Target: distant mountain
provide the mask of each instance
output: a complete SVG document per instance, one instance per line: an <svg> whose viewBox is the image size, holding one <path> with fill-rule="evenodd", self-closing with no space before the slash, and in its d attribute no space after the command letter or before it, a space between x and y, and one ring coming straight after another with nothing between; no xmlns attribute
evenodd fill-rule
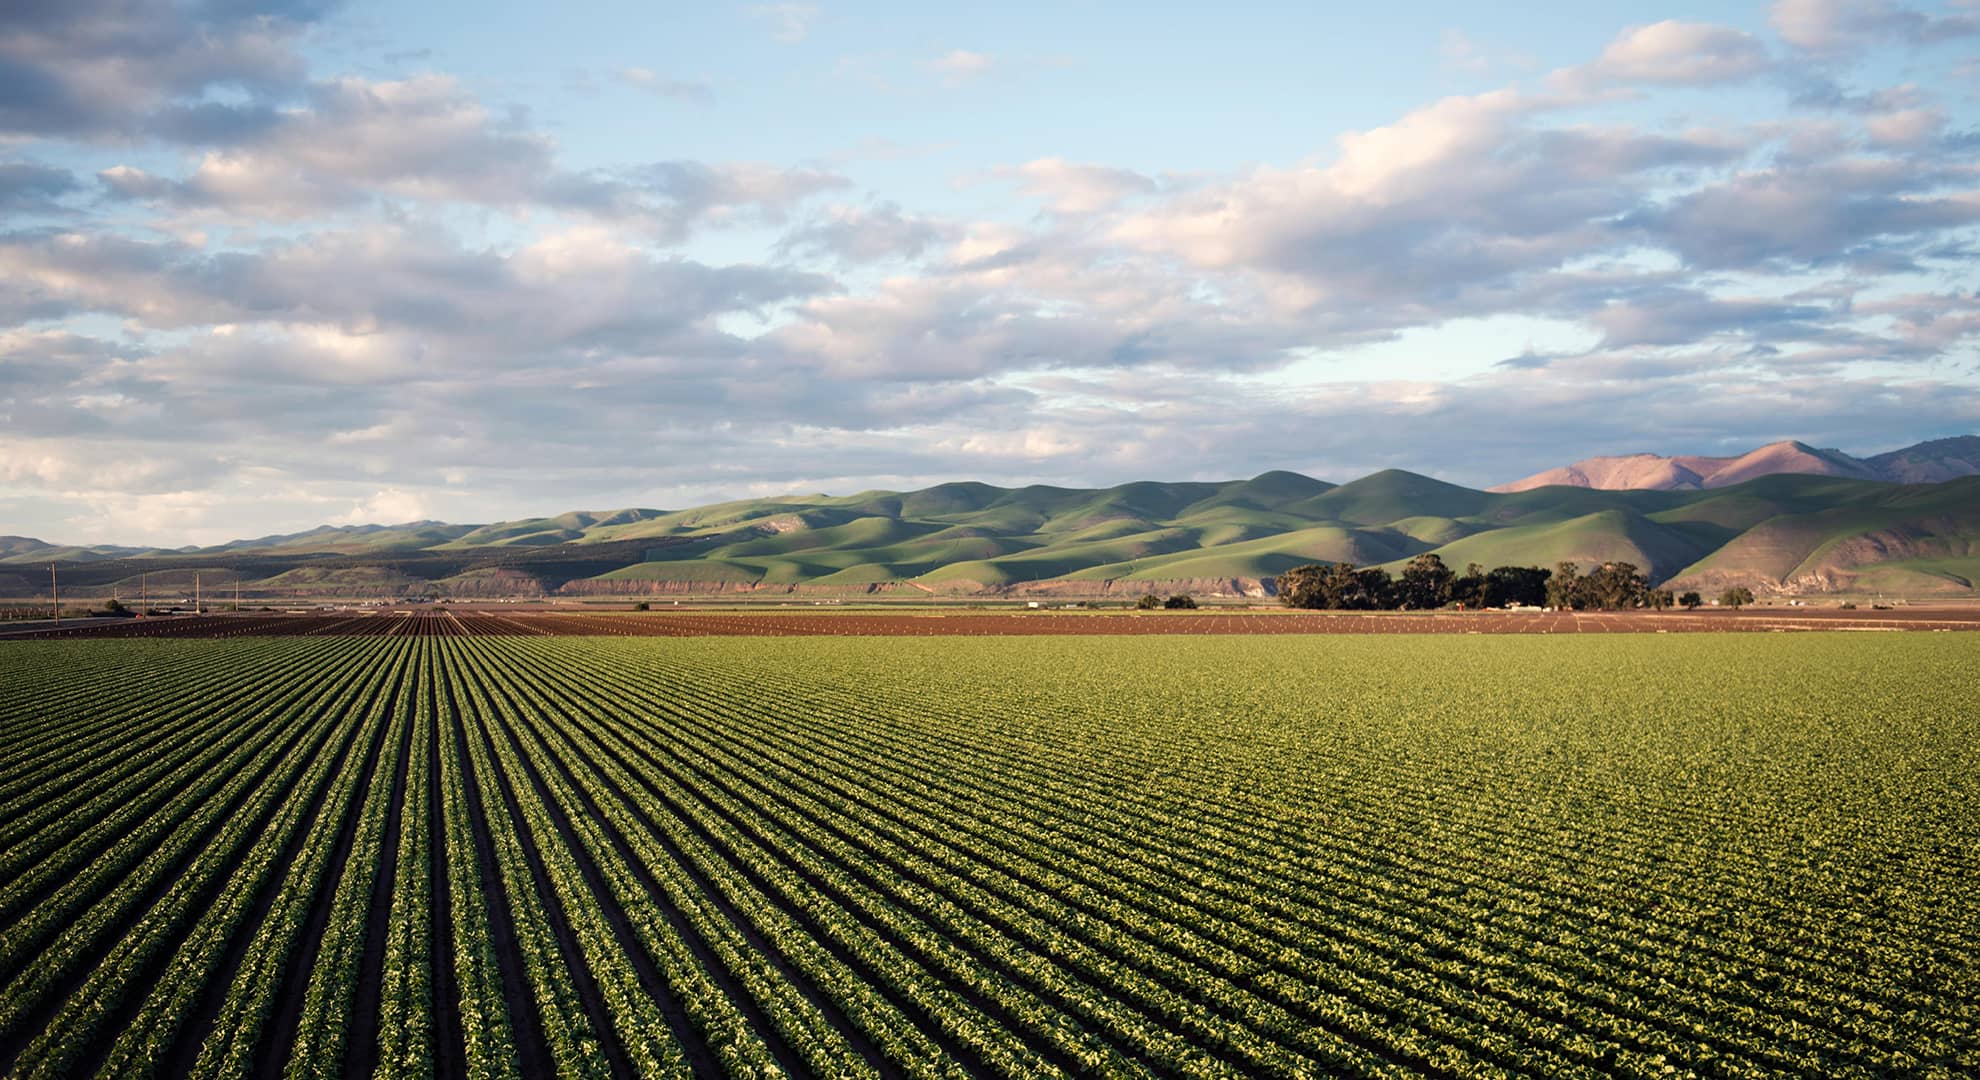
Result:
<svg viewBox="0 0 1980 1080"><path fill-rule="evenodd" d="M1725 487L1768 475L1793 474L1842 477L1900 483L1934 483L1980 473L1980 436L1963 436L1927 442L1861 460L1836 449L1817 449L1797 441L1781 441L1735 457L1683 456L1667 457L1649 453L1591 458L1488 489L1507 494L1551 485L1614 490L1696 490Z"/></svg>
<svg viewBox="0 0 1980 1080"><path fill-rule="evenodd" d="M1933 483L1897 484L1840 473L1857 468L1932 473L1953 467L1972 440L1945 440L1863 462L1787 443L1735 459L1672 459L1700 481L1677 488L1621 490L1571 484L1487 493L1392 469L1337 486L1286 471L1220 483L1133 483L1102 489L950 483L918 491L773 497L678 510L625 509L476 525L422 521L389 526L331 527L181 551L58 548L25 538L0 538L0 585L31 592L43 586L26 566L58 561L65 595L165 597L242 581L243 597L309 597L585 595L675 596L735 593L1098 596L1174 591L1268 596L1278 574L1301 564L1344 561L1397 569L1412 556L1434 552L1450 567L1630 561L1674 588L1715 589L1739 583L1762 594L1863 593L1974 597L1980 578L1980 474ZM1770 474L1718 487L1719 479L1785 462L1831 468L1829 475ZM1721 468L1698 471L1700 460L1721 461Z"/></svg>
<svg viewBox="0 0 1980 1080"><path fill-rule="evenodd" d="M0 557L30 556L38 551L50 549L52 545L36 539L17 536L0 536Z"/></svg>
<svg viewBox="0 0 1980 1080"><path fill-rule="evenodd" d="M1936 483L1980 473L1980 436L1960 436L1926 442L1869 458L1866 462L1877 470L1881 478L1898 483Z"/></svg>
<svg viewBox="0 0 1980 1080"><path fill-rule="evenodd" d="M88 546L68 546L51 544L34 538L15 536L0 536L0 564L60 561L86 561L120 558L143 553L149 549L106 545Z"/></svg>

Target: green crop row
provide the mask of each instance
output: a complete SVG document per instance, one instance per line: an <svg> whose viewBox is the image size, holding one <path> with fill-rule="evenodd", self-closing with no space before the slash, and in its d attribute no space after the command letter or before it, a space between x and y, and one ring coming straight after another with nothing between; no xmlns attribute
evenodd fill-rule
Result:
<svg viewBox="0 0 1980 1080"><path fill-rule="evenodd" d="M564 1075L932 1077L1107 1075L1962 1076L1980 1070L1980 667L1963 635L1479 638L740 639L449 637L18 643L0 647L0 1075L345 1075L358 1065L379 1077Z"/></svg>

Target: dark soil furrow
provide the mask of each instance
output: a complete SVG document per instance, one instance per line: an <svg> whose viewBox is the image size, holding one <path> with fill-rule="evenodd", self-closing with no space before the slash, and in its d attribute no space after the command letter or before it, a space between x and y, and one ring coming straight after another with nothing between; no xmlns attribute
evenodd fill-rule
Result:
<svg viewBox="0 0 1980 1080"><path fill-rule="evenodd" d="M202 1045L216 1021L228 990L237 978L246 953L284 882L280 871L266 883L249 912L230 937L220 966L199 996L193 1013L179 1029L171 1050L159 1071L167 1077L190 1076ZM312 905L312 911L329 909L326 885L335 881L341 874L362 808L362 794L370 783L389 725L389 718L400 691L399 681L388 691L387 724L368 751L357 788L358 797L353 799L339 828L337 844L314 893L320 902ZM319 798L303 819L277 865L287 868L322 808L323 800ZM299 940L306 947L321 935L309 935L307 925ZM342 760L328 775L333 782L343 766ZM302 967L302 982L307 982L308 967Z"/></svg>
<svg viewBox="0 0 1980 1080"><path fill-rule="evenodd" d="M401 844L401 827L414 725L408 721L401 739L388 805L382 843L367 916L363 950L344 1049L345 1055L344 1076L369 1078L377 1067L379 1051L378 1029L382 995L384 959ZM433 673L423 663L414 669L414 680L430 679ZM408 707L408 719L417 713Z"/></svg>
<svg viewBox="0 0 1980 1080"><path fill-rule="evenodd" d="M906 941L843 896L839 888L804 862L785 858L783 864L821 894L838 898L844 911L882 939L892 941L903 955L915 958L934 977L985 1016L997 1019L1034 1053L1072 1075L1084 1071L1079 1064L1031 1030L1029 1024L1012 1015L973 987L943 975L938 967L927 961L918 947ZM915 1002L909 1013L921 1018L924 1030L954 1058L980 1074L990 1074L978 1055L968 1052L943 1033L925 1007ZM711 832L667 794L643 779L641 786L707 843L723 851ZM710 801L710 811L769 852L777 848L753 825ZM840 864L828 853L820 851L818 857L835 865L864 886L885 897L887 890L862 868ZM949 943L988 968L1010 977L1013 973L963 939L952 939ZM642 747L632 746L633 752L650 766L691 790L694 786ZM1130 1060L1134 1057L1132 1049L1101 1030L1092 1032ZM713 785L730 798L750 802L725 783L716 779ZM878 978L872 983L898 1005L904 1005ZM631 769L623 756L608 750L615 760ZM741 861L731 856L732 864L741 865ZM760 875L752 878L761 886Z"/></svg>
<svg viewBox="0 0 1980 1080"><path fill-rule="evenodd" d="M791 1049L758 1004L697 932L667 891L632 850L626 840L579 787L568 766L553 756L551 761L585 805L579 809L591 815L671 927L691 951L708 975L754 1026L780 1064L795 1076L806 1072L803 1061ZM641 970L642 983L651 975L662 992L650 988L678 1036L687 1035L682 1041L696 1070L718 1068L700 1036L693 1035L686 1013L664 993L664 979L652 966L616 904L606 901L604 906L616 932L623 927L627 938L620 943ZM606 887L593 862L574 836L563 809L553 801L528 755L519 755L539 797L543 799L567 844L580 854L579 862L594 890ZM751 943L784 975L803 990L809 990L782 956L752 932ZM858 1042L852 1043L885 1076L889 1067L867 1039L840 1016ZM695 878L704 896L720 901L708 882ZM678 857L669 844L669 853Z"/></svg>
<svg viewBox="0 0 1980 1080"><path fill-rule="evenodd" d="M178 858L144 890L135 903L96 939L100 949L125 937L204 853L224 824L255 796L259 789L289 758L312 725L300 724L288 741L220 813L182 857ZM18 1042L0 1034L0 1075L5 1073L33 1033L46 1026L70 995L87 980L92 970L84 966L59 983L56 989L22 1017ZM307 764L297 766L285 781L267 811L258 818L253 829L260 830L307 771ZM190 919L172 941L171 948L153 959L154 965L163 964L192 928ZM202 903L209 902L225 884L224 878L216 878L205 893Z"/></svg>
<svg viewBox="0 0 1980 1080"><path fill-rule="evenodd" d="M753 949L770 960L777 971L796 986L870 1064L884 1076L902 1075L835 1002L810 984L778 948L762 936L755 927L686 856L637 799L596 766L589 756L574 749L574 756L595 774L706 895L743 935ZM773 905L804 927L805 931L843 965L852 970L905 1015L948 1055L975 1075L991 1075L977 1055L947 1035L910 1002L905 1001L801 909L778 894L761 874L721 846L704 827L681 816L677 806L663 796L657 796L666 808ZM607 823L608 833L651 892L659 886L644 866L636 862L624 839ZM559 759L559 769L568 770Z"/></svg>
<svg viewBox="0 0 1980 1080"><path fill-rule="evenodd" d="M435 1080L458 1080L466 1071L465 1038L461 1022L454 958L453 905L442 787L440 727L442 714L437 686L442 680L436 664L436 671L425 687L432 719L423 737L428 740L427 819L430 881L429 932L431 943L429 956L435 1038L433 1072Z"/></svg>
<svg viewBox="0 0 1980 1080"><path fill-rule="evenodd" d="M755 925L653 819L639 799L631 795L576 742L566 738L564 746L570 757L598 781L634 816L696 888L744 938L753 952L769 961L774 969L819 1011L861 1056L883 1076L897 1076L901 1073L831 997L818 989ZM582 809L591 815L702 964L760 1029L769 1023L748 993L730 977L715 954L692 929L668 893L577 779L563 753L553 752L547 757L584 804ZM734 868L767 900L797 921L841 962L877 987L881 984L793 904L780 898L760 875L718 843L704 827L682 816L674 803L656 792L669 811L707 845L710 852ZM549 700L539 674L527 673L537 680L538 699L582 730L621 768L628 768L568 707ZM982 1062L931 1024L926 1033L956 1060L981 1075ZM565 698L558 687L546 691ZM914 1013L896 1001L908 1016Z"/></svg>
<svg viewBox="0 0 1980 1080"><path fill-rule="evenodd" d="M281 884L279 873L265 882L245 919L231 934L221 963L227 979L207 981L199 993L193 1015L180 1024L161 1072L173 1076L188 1075L214 1019L255 931ZM324 794L347 764L354 739L343 743L310 800L311 804L278 854L276 866L289 865L322 805ZM98 1070L115 1041L115 1034L125 1029L143 1006L145 994L129 994L101 1029L104 1037L98 1038L76 1069L76 1075L92 1075ZM154 953L138 985L152 985L199 921L192 917L173 930L168 945ZM194 909L202 912L216 900L230 879L218 876ZM364 751L366 776L373 770L384 740L383 730ZM273 801L251 834L258 836L289 795L287 791Z"/></svg>
<svg viewBox="0 0 1980 1080"><path fill-rule="evenodd" d="M635 1075L617 1029L577 941L562 902L549 878L536 837L522 810L510 777L504 772L484 717L479 726L488 750L497 792L508 812L534 884L573 987L615 1077L629 1078ZM624 916L606 896L600 896L601 908L606 910L615 932L631 933L624 923ZM586 879L597 890L596 871L581 854L582 847L570 845L581 870L591 870ZM543 803L554 811L555 803L545 799Z"/></svg>
<svg viewBox="0 0 1980 1080"><path fill-rule="evenodd" d="M507 886L500 872L486 818L486 808L481 795L481 784L468 748L465 721L454 686L459 673L451 667L441 682L446 691L447 709L451 721L453 748L460 769L490 934L521 1072L524 1077L544 1077L556 1074L550 1057L538 1006L528 985L520 948L509 907Z"/></svg>

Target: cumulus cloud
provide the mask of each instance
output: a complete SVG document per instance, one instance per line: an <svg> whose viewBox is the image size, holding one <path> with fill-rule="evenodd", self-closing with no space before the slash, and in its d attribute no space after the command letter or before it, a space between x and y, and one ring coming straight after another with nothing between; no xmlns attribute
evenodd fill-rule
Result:
<svg viewBox="0 0 1980 1080"><path fill-rule="evenodd" d="M1071 163L1061 157L1035 159L1004 173L1020 181L1020 190L1028 196L1044 200L1056 212L1064 214L1087 214L1108 208L1130 196L1152 192L1157 188L1154 180L1130 170L1090 164Z"/></svg>
<svg viewBox="0 0 1980 1080"><path fill-rule="evenodd" d="M28 214L49 212L57 209L59 199L77 190L81 186L69 170L27 161L0 161L0 211Z"/></svg>
<svg viewBox="0 0 1980 1080"><path fill-rule="evenodd" d="M914 259L936 246L955 241L960 235L960 227L950 222L905 213L898 203L889 202L869 207L835 205L787 232L779 242L779 251L795 256L826 256L845 263L864 263L892 259Z"/></svg>
<svg viewBox="0 0 1980 1080"><path fill-rule="evenodd" d="M608 203L611 194L556 172L551 141L492 113L448 76L426 75L383 83L348 77L313 87L307 106L286 112L280 123L246 144L208 153L188 178L174 182L122 166L104 180L116 193L144 198L167 198L186 207L218 207L247 216L299 218L347 206L380 195L507 205L541 202Z"/></svg>
<svg viewBox="0 0 1980 1080"><path fill-rule="evenodd" d="M1935 173L1899 159L1846 157L1824 162L1749 171L1689 192L1662 206L1631 215L1627 222L1676 252L1692 265L1709 268L1755 267L1772 262L1794 265L1815 265L1889 253L1894 243L1917 239L1980 221L1980 191L1973 190L1971 179ZM1948 180L1961 186L1945 191Z"/></svg>
<svg viewBox="0 0 1980 1080"><path fill-rule="evenodd" d="M581 229L551 235L512 251L466 249L432 228L383 226L361 231L322 233L252 253L209 253L179 242L125 240L70 232L0 235L0 313L47 318L66 311L111 314L157 329L269 323L308 331L289 345L305 369L327 360L380 369L483 365L543 348L655 347L677 336L694 337L718 314L760 308L828 290L831 283L815 274L750 266L715 267L677 258L657 258L600 229ZM230 332L211 348L224 354L246 348L251 335Z"/></svg>
<svg viewBox="0 0 1980 1080"><path fill-rule="evenodd" d="M347 513L331 518L328 523L334 525L403 524L426 520L428 513L426 500L417 494L394 487L381 490L353 504Z"/></svg>
<svg viewBox="0 0 1980 1080"><path fill-rule="evenodd" d="M1435 307L1459 314L1478 304L1515 300L1520 280L1621 245L1614 221L1686 174L1736 161L1747 150L1739 139L1704 133L1657 135L1626 128L1550 127L1533 122L1550 107L1549 101L1503 92L1444 99L1385 127L1341 136L1335 157L1290 168L1263 168L1226 183L1208 185L1118 217L1112 235L1132 248L1169 255L1209 270L1245 270L1279 277L1273 296L1290 308L1340 308L1345 306L1402 323L1423 321Z"/></svg>
<svg viewBox="0 0 1980 1080"><path fill-rule="evenodd" d="M1980 15L1960 13L1937 16L1887 0L1776 0L1769 12L1774 28L1786 42L1812 53L1836 53L1860 50L1888 40L1919 46L1980 34Z"/></svg>
<svg viewBox="0 0 1980 1080"><path fill-rule="evenodd" d="M1943 111L1935 108L1906 108L1876 114L1865 118L1865 130L1871 141L1884 147L1897 148L1918 146L1938 134L1945 127L1946 117Z"/></svg>
<svg viewBox="0 0 1980 1080"><path fill-rule="evenodd" d="M333 5L311 0L244 0L240 2L185 4L164 0L30 0L0 8L0 133L85 138L126 137L148 130L200 142L253 126L271 101L280 101L302 88L306 68L294 48L298 35ZM242 97L224 103L201 99L211 90L229 90Z"/></svg>
<svg viewBox="0 0 1980 1080"><path fill-rule="evenodd" d="M1605 335L1600 345L1608 351L1646 345L1667 346L1705 343L1724 334L1747 340L1814 338L1833 328L1835 311L1825 306L1770 299L1716 297L1700 290L1666 286L1647 289L1616 299L1590 314L1588 321Z"/></svg>
<svg viewBox="0 0 1980 1080"><path fill-rule="evenodd" d="M699 225L754 221L780 222L791 207L811 195L847 185L843 176L821 170L780 168L758 163L657 162L609 173L571 171L558 166L555 142L511 115L494 112L448 76L424 75L393 82L346 78L314 85L304 105L283 112L280 121L245 143L207 152L188 177L174 178L119 164L97 174L106 191L118 198L156 203L180 212L219 214L230 218L305 220L387 199L434 203L465 203L517 210L537 208L645 227L659 240L678 243Z"/></svg>
<svg viewBox="0 0 1980 1080"><path fill-rule="evenodd" d="M762 163L736 163L715 165L683 160L656 163L631 170L627 181L645 197L659 197L662 205L651 211L671 235L678 235L698 221L782 224L795 206L812 196L850 186L848 179L834 172L805 168L784 168Z"/></svg>
<svg viewBox="0 0 1980 1080"><path fill-rule="evenodd" d="M1969 277L1980 180L1965 104L1930 87L1846 83L1857 50L1957 36L1964 12L1923 16L1889 4L1780 3L1773 13L1793 69L1741 30L1676 20L1624 30L1588 61L1515 87L1436 100L1312 146L1311 156L1182 178L1036 151L955 179L960 187L991 177L1008 204L970 220L855 183L866 162L700 161L670 147L623 165L576 169L544 126L440 73L385 79L307 72L293 50L317 7L128 3L0 12L0 211L0 507L28 497L68 507L84 532L116 524L202 536L245 508L306 524L538 512L639 501L675 505L751 492L910 486L953 477L1088 484L1142 477L1224 477L1289 466L1339 480L1391 465L1487 484L1599 449L1736 448L1786 432L1837 446L1890 445L1889 431L1954 432L1980 423L1979 324ZM1671 87L1739 89L1738 117L1657 108ZM1532 346L1437 329L1504 317L1562 328ZM707 102L707 87L654 69L622 68L621 83L674 101ZM821 13L809 4L750 8L781 39L801 40ZM960 49L924 65L956 84L1009 65ZM1446 36L1447 61L1475 72L1480 46ZM1748 107L1785 87L1815 114Z"/></svg>
<svg viewBox="0 0 1980 1080"><path fill-rule="evenodd" d="M70 495L94 493L154 494L198 488L225 474L225 466L210 453L160 454L146 450L147 445L67 438L25 438L0 435L0 483Z"/></svg>
<svg viewBox="0 0 1980 1080"><path fill-rule="evenodd" d="M1712 24L1668 20L1625 30L1594 62L1556 74L1555 83L1569 88L1592 89L1610 85L1709 86L1750 79L1768 70L1770 62L1766 49L1755 37L1734 28Z"/></svg>

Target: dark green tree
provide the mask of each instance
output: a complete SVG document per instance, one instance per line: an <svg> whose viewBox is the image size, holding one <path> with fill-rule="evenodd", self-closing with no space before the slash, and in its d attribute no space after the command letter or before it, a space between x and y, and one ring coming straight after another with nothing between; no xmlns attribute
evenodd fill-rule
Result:
<svg viewBox="0 0 1980 1080"><path fill-rule="evenodd" d="M1294 567L1273 580L1271 586L1279 595L1279 602L1290 608L1319 608L1321 604L1321 575L1327 574L1327 567L1312 564L1311 567Z"/></svg>
<svg viewBox="0 0 1980 1080"><path fill-rule="evenodd" d="M1163 601L1158 597L1151 593L1142 595L1134 604L1136 610L1155 610L1161 608Z"/></svg>
<svg viewBox="0 0 1980 1080"><path fill-rule="evenodd" d="M1350 609L1360 601L1360 585L1355 564L1348 562L1338 562L1328 567L1320 582L1321 607L1330 610Z"/></svg>
<svg viewBox="0 0 1980 1080"><path fill-rule="evenodd" d="M1163 601L1162 608L1174 610L1194 610L1199 606L1190 594L1176 594L1168 597Z"/></svg>
<svg viewBox="0 0 1980 1080"><path fill-rule="evenodd" d="M1455 575L1435 553L1425 553L1412 558L1406 565L1395 587L1396 598L1401 607L1417 610L1430 610L1442 607L1451 601Z"/></svg>
<svg viewBox="0 0 1980 1080"><path fill-rule="evenodd" d="M1399 605L1395 581L1389 573L1378 568L1367 568L1358 571L1354 576L1355 580L1350 603L1345 606L1355 610L1376 610L1393 609Z"/></svg>
<svg viewBox="0 0 1980 1080"><path fill-rule="evenodd" d="M1305 609L1318 609L1322 607L1321 599L1322 595L1321 583L1327 573L1327 567L1316 564L1294 568L1278 575L1275 581L1275 588L1281 603L1289 607Z"/></svg>
<svg viewBox="0 0 1980 1080"><path fill-rule="evenodd" d="M1727 587L1721 594L1719 600L1721 606L1731 607L1736 610L1755 601L1754 595L1749 588L1742 586Z"/></svg>
<svg viewBox="0 0 1980 1080"><path fill-rule="evenodd" d="M1559 563L1546 587L1546 606L1561 609L1579 609L1586 606L1586 598L1582 588L1577 562L1569 561Z"/></svg>
<svg viewBox="0 0 1980 1080"><path fill-rule="evenodd" d="M1694 610L1704 603L1702 596L1697 591L1688 591L1678 596L1678 603L1688 610Z"/></svg>
<svg viewBox="0 0 1980 1080"><path fill-rule="evenodd" d="M1451 586L1451 601L1464 607L1474 609L1485 606L1486 573L1484 567L1475 561L1468 564L1464 574L1453 579Z"/></svg>
<svg viewBox="0 0 1980 1080"><path fill-rule="evenodd" d="M1633 608L1643 603L1648 589L1647 580L1633 563L1617 561L1603 564L1580 581L1580 588L1585 606L1608 610Z"/></svg>
<svg viewBox="0 0 1980 1080"><path fill-rule="evenodd" d="M1485 575L1485 582L1481 597L1482 606L1494 607L1515 606L1542 606L1548 603L1548 584L1553 572L1544 568L1503 566L1495 568Z"/></svg>
<svg viewBox="0 0 1980 1080"><path fill-rule="evenodd" d="M1277 578L1277 586L1281 602L1291 607L1321 610L1368 610L1392 605L1392 580L1386 572L1376 568L1360 569L1349 561L1327 565L1310 565L1289 570Z"/></svg>

